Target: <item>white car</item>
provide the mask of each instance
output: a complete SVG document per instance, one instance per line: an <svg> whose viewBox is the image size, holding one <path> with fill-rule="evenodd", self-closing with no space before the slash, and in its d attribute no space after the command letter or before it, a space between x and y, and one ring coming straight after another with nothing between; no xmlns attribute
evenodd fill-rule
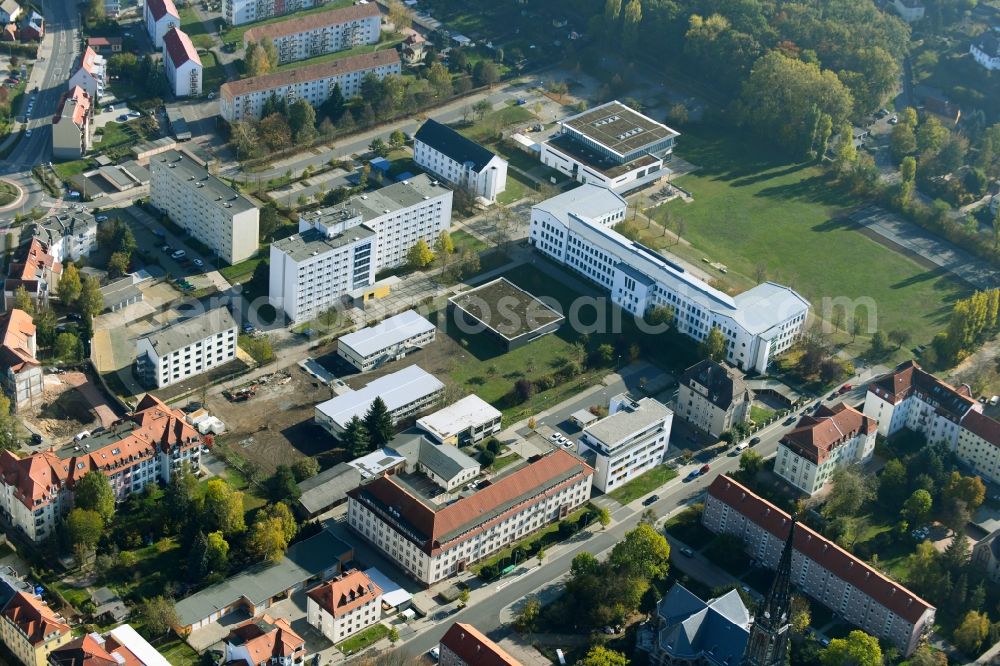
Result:
<svg viewBox="0 0 1000 666"><path fill-rule="evenodd" d="M435 661L439 661L439 648L435 646L429 650L428 655Z"/></svg>
<svg viewBox="0 0 1000 666"><path fill-rule="evenodd" d="M193 264L198 267L202 267L204 264L203 260L199 259L200 258L196 258L194 259L193 260Z"/></svg>
<svg viewBox="0 0 1000 666"><path fill-rule="evenodd" d="M104 222L108 220L108 217L105 215L100 215L95 217L96 222Z"/></svg>
<svg viewBox="0 0 1000 666"><path fill-rule="evenodd" d="M550 437L550 439L554 442L559 442L562 437L562 435L558 433L553 433Z"/></svg>
<svg viewBox="0 0 1000 666"><path fill-rule="evenodd" d="M170 255L172 259L177 260L184 258L186 256L186 252L183 250L178 250L176 251L175 251Z"/></svg>
<svg viewBox="0 0 1000 666"><path fill-rule="evenodd" d="M30 129L26 130L25 135L26 137L30 137L32 135L32 131L33 130Z"/></svg>

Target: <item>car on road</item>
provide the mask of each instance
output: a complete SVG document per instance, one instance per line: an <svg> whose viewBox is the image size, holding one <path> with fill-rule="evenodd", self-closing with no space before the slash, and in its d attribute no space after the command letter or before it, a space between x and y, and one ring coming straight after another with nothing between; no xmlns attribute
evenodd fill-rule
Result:
<svg viewBox="0 0 1000 666"><path fill-rule="evenodd" d="M644 500L642 503L643 506L649 506L660 500L658 495L654 494Z"/></svg>
<svg viewBox="0 0 1000 666"><path fill-rule="evenodd" d="M693 557L694 553L692 549L687 547L684 547L680 549L681 554L682 554L687 557Z"/></svg>
<svg viewBox="0 0 1000 666"><path fill-rule="evenodd" d="M794 415L792 415L783 421L783 425L787 426L792 424L795 423L796 419Z"/></svg>
<svg viewBox="0 0 1000 666"><path fill-rule="evenodd" d="M95 217L96 222L104 222L108 220L108 216L104 215L100 215Z"/></svg>
<svg viewBox="0 0 1000 666"><path fill-rule="evenodd" d="M32 131L33 130L30 129L26 130L25 135L26 137L30 137L32 135Z"/></svg>
<svg viewBox="0 0 1000 666"><path fill-rule="evenodd" d="M117 116L116 120L121 123L126 122L130 119L129 118L128 114L122 114L118 116Z"/></svg>
<svg viewBox="0 0 1000 666"><path fill-rule="evenodd" d="M428 653L429 657L435 661L439 661L439 648L436 646L430 649Z"/></svg>
<svg viewBox="0 0 1000 666"><path fill-rule="evenodd" d="M735 456L739 455L751 445L747 442L743 442L736 445L733 449L731 455Z"/></svg>
<svg viewBox="0 0 1000 666"><path fill-rule="evenodd" d="M749 444L750 446L754 446L760 443L761 441L760 437L755 436L749 440Z"/></svg>
<svg viewBox="0 0 1000 666"><path fill-rule="evenodd" d="M177 260L184 258L186 255L186 251L182 250L176 250L170 255L172 259Z"/></svg>
<svg viewBox="0 0 1000 666"><path fill-rule="evenodd" d="M204 264L203 260L199 259L200 258L196 258L194 259L193 260L193 264L198 267L202 267Z"/></svg>
<svg viewBox="0 0 1000 666"><path fill-rule="evenodd" d="M853 389L853 385L848 383L849 384L845 384L839 389L839 393L842 394L846 393L852 390Z"/></svg>
<svg viewBox="0 0 1000 666"><path fill-rule="evenodd" d="M710 470L710 465L708 464L704 464L699 470L699 475L703 475L708 473Z"/></svg>
<svg viewBox="0 0 1000 666"><path fill-rule="evenodd" d="M694 469L684 478L685 482L691 481L699 477L700 473L698 469Z"/></svg>

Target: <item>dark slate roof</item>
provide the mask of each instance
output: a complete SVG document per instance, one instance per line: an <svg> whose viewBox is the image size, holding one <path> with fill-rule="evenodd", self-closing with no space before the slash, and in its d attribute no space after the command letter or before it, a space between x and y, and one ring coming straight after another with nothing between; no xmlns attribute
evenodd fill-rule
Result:
<svg viewBox="0 0 1000 666"><path fill-rule="evenodd" d="M678 583L674 585L668 593L658 604L658 612L664 622L658 638L658 651L662 651L677 659L722 666L741 663L749 636L750 614L735 589L706 603Z"/></svg>
<svg viewBox="0 0 1000 666"><path fill-rule="evenodd" d="M474 142L447 126L428 118L414 136L414 140L423 142L435 150L462 164L471 162L475 171L481 171L496 154Z"/></svg>
<svg viewBox="0 0 1000 666"><path fill-rule="evenodd" d="M996 57L1000 56L1000 33L995 29L985 31L975 45L978 49L991 57Z"/></svg>
<svg viewBox="0 0 1000 666"><path fill-rule="evenodd" d="M310 515L325 510L338 502L346 500L348 491L359 486L361 482L361 474L359 470L346 463L341 463L321 473L298 484L301 494L299 501L302 506Z"/></svg>
<svg viewBox="0 0 1000 666"><path fill-rule="evenodd" d="M744 382L741 374L732 367L715 362L709 359L705 359L684 371L681 380L681 384L688 385L693 381L707 389L709 400L716 406L724 410L728 410L734 400L749 390Z"/></svg>

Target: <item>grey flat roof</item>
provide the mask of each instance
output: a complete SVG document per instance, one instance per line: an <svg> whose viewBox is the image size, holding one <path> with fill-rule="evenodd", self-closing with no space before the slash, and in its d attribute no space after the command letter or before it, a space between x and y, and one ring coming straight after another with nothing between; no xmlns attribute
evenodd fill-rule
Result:
<svg viewBox="0 0 1000 666"><path fill-rule="evenodd" d="M257 208L250 200L214 176L210 174L207 168L185 153L174 150L169 150L150 157L150 170L155 166L173 169L178 171L179 180L188 181L192 189L200 194L202 199L210 205L221 206L230 209L234 214Z"/></svg>
<svg viewBox="0 0 1000 666"><path fill-rule="evenodd" d="M111 283L100 289L103 299L104 307L107 308L142 295L142 291L133 281L131 277L126 277Z"/></svg>
<svg viewBox="0 0 1000 666"><path fill-rule="evenodd" d="M418 366L412 365L390 374L377 378L359 390L349 392L317 405L316 409L325 415L340 427L344 427L353 416L363 417L375 397L381 397L391 412L405 405L443 389L444 384Z"/></svg>
<svg viewBox="0 0 1000 666"><path fill-rule="evenodd" d="M416 205L427 199L432 199L446 194L451 191L445 186L433 180L427 174L420 174L411 178L353 198L336 206L321 210L321 216L332 216L336 220L344 219L345 215L349 217L361 215L364 223L389 213Z"/></svg>
<svg viewBox="0 0 1000 666"><path fill-rule="evenodd" d="M561 124L587 137L591 140L622 156L667 138L679 136L678 132L630 108L618 101L614 100L563 120Z"/></svg>
<svg viewBox="0 0 1000 666"><path fill-rule="evenodd" d="M343 336L339 340L338 345L344 345L362 357L367 357L397 344L411 337L432 331L436 326L413 310L408 310L385 320L374 326L368 327Z"/></svg>
<svg viewBox="0 0 1000 666"><path fill-rule="evenodd" d="M50 245L56 240L68 236L83 234L96 229L97 223L93 215L85 211L64 211L56 215L47 216L35 222L34 234Z"/></svg>
<svg viewBox="0 0 1000 666"><path fill-rule="evenodd" d="M311 229L274 242L271 246L280 250L296 262L304 261L314 256L318 256L352 243L368 238L374 238L377 234L366 226L356 225L342 233L332 236L328 236L318 229Z"/></svg>
<svg viewBox="0 0 1000 666"><path fill-rule="evenodd" d="M645 398L633 403L631 408L623 407L619 411L585 427L584 432L611 447L623 440L672 414L671 410L664 405L652 398Z"/></svg>
<svg viewBox="0 0 1000 666"><path fill-rule="evenodd" d="M470 394L453 404L417 420L417 426L443 439L452 436L469 428L503 416L501 412L475 394Z"/></svg>
<svg viewBox="0 0 1000 666"><path fill-rule="evenodd" d="M508 341L540 329L550 324L564 319L563 315L536 297L504 277L500 277L449 298L451 303L487 326Z"/></svg>
<svg viewBox="0 0 1000 666"><path fill-rule="evenodd" d="M218 307L203 314L170 325L146 337L159 357L165 355L216 334L236 327L236 322L226 307Z"/></svg>
<svg viewBox="0 0 1000 666"><path fill-rule="evenodd" d="M317 513L346 498L346 492L360 485L362 477L359 471L347 463L340 463L309 479L304 480L297 485L301 492L299 502L309 514Z"/></svg>
<svg viewBox="0 0 1000 666"><path fill-rule="evenodd" d="M175 606L180 626L186 627L230 606L246 596L255 606L294 586L321 574L335 565L345 556L352 551L352 547L325 529L316 535L289 547L284 557L277 563L260 563L240 573L181 600Z"/></svg>

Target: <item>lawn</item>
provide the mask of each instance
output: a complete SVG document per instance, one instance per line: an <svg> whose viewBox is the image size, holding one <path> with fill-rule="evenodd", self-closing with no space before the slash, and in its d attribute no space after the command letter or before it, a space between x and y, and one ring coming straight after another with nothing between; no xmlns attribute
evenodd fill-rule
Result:
<svg viewBox="0 0 1000 666"><path fill-rule="evenodd" d="M85 589L74 588L67 585L60 580L53 580L44 583L44 586L49 588L56 592L68 603L79 610L83 604L90 600L90 596Z"/></svg>
<svg viewBox="0 0 1000 666"><path fill-rule="evenodd" d="M9 205L17 199L19 193L18 189L12 184L4 181L0 181L0 206Z"/></svg>
<svg viewBox="0 0 1000 666"><path fill-rule="evenodd" d="M488 113L482 118L467 125L456 127L457 131L474 141L482 143L495 136L503 129L515 124L528 123L536 118L525 106L509 106Z"/></svg>
<svg viewBox="0 0 1000 666"><path fill-rule="evenodd" d="M219 272L226 280L232 284L241 283L251 278L258 265L262 262L267 262L267 258L266 253L261 252L256 256L235 264L222 267Z"/></svg>
<svg viewBox="0 0 1000 666"><path fill-rule="evenodd" d="M85 159L81 159L72 161L57 163L53 164L53 169L60 179L67 181L73 177L79 175L88 169L90 164L89 160Z"/></svg>
<svg viewBox="0 0 1000 666"><path fill-rule="evenodd" d="M298 61L290 62L275 68L274 71L276 72L299 68L324 62L341 59L353 56L370 53L376 51L395 48L398 44L402 42L401 38L388 39L384 38L376 44L365 44L349 49L326 54L316 57Z"/></svg>
<svg viewBox="0 0 1000 666"><path fill-rule="evenodd" d="M195 666L201 662L201 658L199 654L183 640L176 638L156 648L172 666Z"/></svg>
<svg viewBox="0 0 1000 666"><path fill-rule="evenodd" d="M512 453L505 456L502 456L495 459L492 467L493 473L498 472L504 468L521 460L521 456L516 453Z"/></svg>
<svg viewBox="0 0 1000 666"><path fill-rule="evenodd" d="M376 624L354 635L336 646L344 655L350 655L358 652L366 648L385 637L389 634L389 628L382 624Z"/></svg>
<svg viewBox="0 0 1000 666"><path fill-rule="evenodd" d="M137 141L137 136L134 131L125 124L111 121L107 123L96 131L101 137L100 142L96 144L99 151L104 152L111 148Z"/></svg>
<svg viewBox="0 0 1000 666"><path fill-rule="evenodd" d="M750 415L750 420L757 424L761 424L765 423L774 416L775 411L771 409L755 404L751 406Z"/></svg>
<svg viewBox="0 0 1000 666"><path fill-rule="evenodd" d="M214 53L207 50L198 51L203 67L203 76L202 89L204 93L215 91L226 81L226 77L225 68L218 61Z"/></svg>
<svg viewBox="0 0 1000 666"><path fill-rule="evenodd" d="M204 24L200 19L195 9L191 5L183 6L178 9L181 22L181 28L190 38L195 47L200 50L205 49L211 49L214 45L214 41L207 31Z"/></svg>
<svg viewBox="0 0 1000 666"><path fill-rule="evenodd" d="M488 248L487 244L477 237L462 229L459 229L453 232L448 232L455 247L455 254L460 254L467 249L478 253Z"/></svg>
<svg viewBox="0 0 1000 666"><path fill-rule="evenodd" d="M915 344L926 343L945 326L953 301L971 293L968 287L938 270L930 270L859 233L838 216L857 203L833 187L817 166L789 163L768 157L765 149L748 144L735 134L687 132L678 143L677 154L700 167L696 172L676 178L676 183L693 193L694 201L688 204L678 200L655 209L654 216L662 220L666 210L685 221L684 239L692 244L672 246L670 250L704 267L703 258L726 264L728 273L718 276L725 287L743 290L754 284L758 267L765 269L768 278L794 287L812 302L814 315L822 316L827 299L865 300L875 305L868 319L882 330L902 329L912 332ZM864 334L854 345L857 352L867 347L869 336Z"/></svg>
<svg viewBox="0 0 1000 666"><path fill-rule="evenodd" d="M659 465L630 481L624 485L610 492L608 496L624 505L657 489L678 476L677 471L665 465Z"/></svg>
<svg viewBox="0 0 1000 666"><path fill-rule="evenodd" d="M323 3L312 8L291 14L279 16L256 22L230 27L221 33L221 38L224 44L236 42L238 48L243 49L243 35L248 29L280 22L286 20L293 18L300 18L307 15L342 7L353 5L353 0L330 0L330 2Z"/></svg>
<svg viewBox="0 0 1000 666"><path fill-rule="evenodd" d="M529 195L535 191L533 182L520 172L513 169L508 169L505 191L498 195L497 200L501 205L510 205Z"/></svg>

